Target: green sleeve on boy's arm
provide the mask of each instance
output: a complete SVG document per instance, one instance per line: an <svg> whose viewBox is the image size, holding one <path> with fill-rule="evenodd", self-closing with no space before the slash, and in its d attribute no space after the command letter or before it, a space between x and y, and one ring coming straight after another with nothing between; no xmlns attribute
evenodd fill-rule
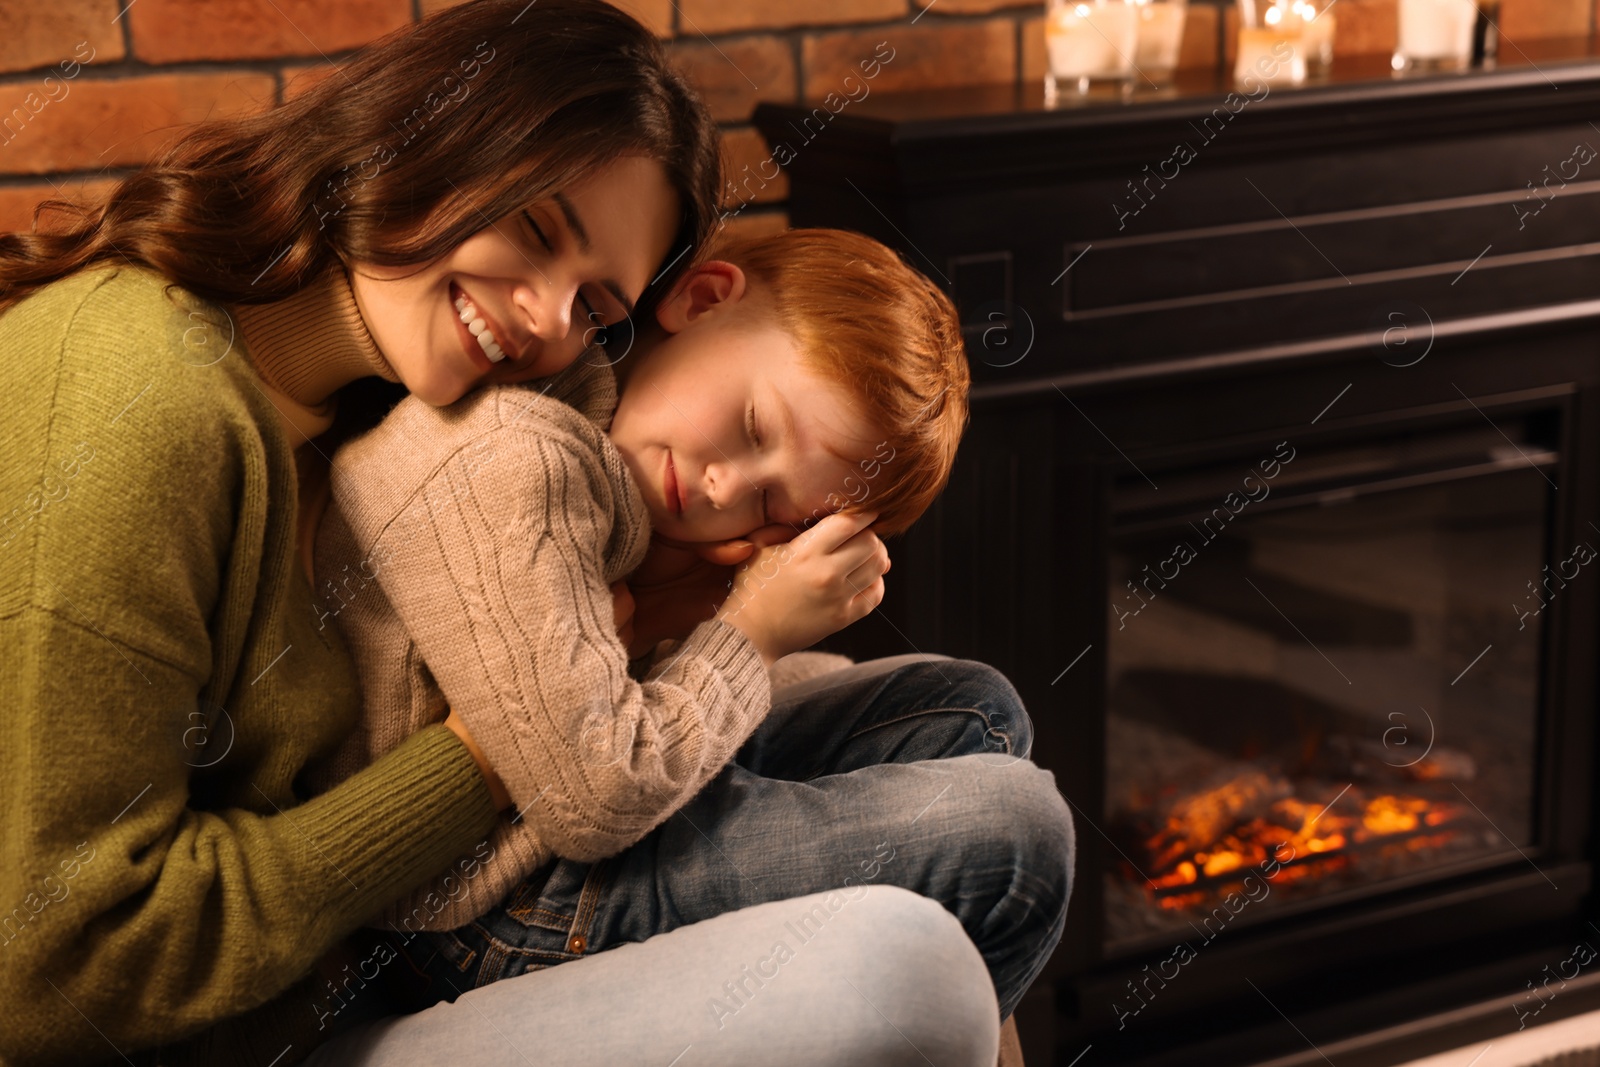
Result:
<svg viewBox="0 0 1600 1067"><path fill-rule="evenodd" d="M415 735L374 766L313 801L284 808L263 799L260 811L224 807L206 812L189 807L189 768L171 753L167 710L194 693L193 681L165 663L130 648L115 650L95 632L35 607L0 620L0 644L17 656L0 675L0 706L9 709L0 772L9 801L0 809L0 831L9 852L0 883L0 1001L27 1006L0 1029L0 1062L50 1062L66 1059L172 1042L268 1001L305 974L332 945L387 902L448 862L472 836L486 834L496 814L472 758L450 731L439 726Z"/></svg>

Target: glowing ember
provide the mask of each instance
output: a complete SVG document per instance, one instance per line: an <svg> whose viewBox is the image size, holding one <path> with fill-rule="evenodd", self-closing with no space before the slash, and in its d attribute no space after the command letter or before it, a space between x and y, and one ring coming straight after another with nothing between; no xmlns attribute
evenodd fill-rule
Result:
<svg viewBox="0 0 1600 1067"><path fill-rule="evenodd" d="M1453 821L1461 812L1457 806L1408 795L1385 794L1366 799L1355 786L1347 789L1332 807L1298 798L1289 780L1253 770L1218 787L1182 798L1172 805L1163 827L1144 841L1154 870L1150 882L1164 909L1185 909L1196 905L1231 872L1261 866L1274 856L1296 858L1282 866L1273 881L1294 881L1343 868L1363 852L1396 848L1411 852L1444 844L1455 831L1427 832ZM1196 886L1194 893L1182 891L1185 886Z"/></svg>

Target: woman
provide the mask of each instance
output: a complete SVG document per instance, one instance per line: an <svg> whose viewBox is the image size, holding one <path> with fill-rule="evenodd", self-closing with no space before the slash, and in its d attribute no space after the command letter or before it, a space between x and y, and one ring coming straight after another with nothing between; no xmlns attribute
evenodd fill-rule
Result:
<svg viewBox="0 0 1600 1067"><path fill-rule="evenodd" d="M0 489L0 699L9 710L1 752L0 991L31 1006L0 1032L0 1059L47 1064L122 1055L152 1062L298 1062L335 1032L386 1010L367 980L389 961L348 957L344 940L361 922L483 841L497 814L492 773L457 723L428 729L331 792L307 801L300 771L339 743L357 714L352 668L307 568L337 391L357 378L387 378L443 405L484 380L522 380L563 364L671 282L712 229L717 181L715 128L642 27L596 0L482 1L443 12L374 44L309 92L265 116L200 127L76 223L48 234L0 235L0 383L7 405ZM887 1061L933 1045L958 1063L993 1060L998 1006L972 941L937 903L877 885L844 919L856 932L808 947L816 970L741 1011L739 1039L712 1042L709 1062L735 1062L740 1040L786 1051L763 1062ZM651 1005L768 952L767 914L754 907L627 946L627 968L601 969L606 953L478 990L496 999L442 1006L405 1030L416 1047L431 1033L466 1051L461 1034L532 1026L547 1060L579 1063L593 1049L542 1012L566 990L606 989L610 1000L584 999L587 1026L627 1031ZM462 275L492 274L516 252L531 334L483 365L448 332L451 275L427 267L449 260ZM857 1008L862 998L893 1020L900 1036L886 1040L878 1014L823 1031L796 1023L795 1006ZM586 242L572 218L594 223Z"/></svg>

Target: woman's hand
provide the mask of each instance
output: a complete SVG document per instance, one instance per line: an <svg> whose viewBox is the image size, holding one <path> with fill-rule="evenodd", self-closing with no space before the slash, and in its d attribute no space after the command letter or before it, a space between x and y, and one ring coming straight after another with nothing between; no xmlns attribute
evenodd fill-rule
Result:
<svg viewBox="0 0 1600 1067"><path fill-rule="evenodd" d="M504 810L512 806L512 801L500 777L489 763L485 755L477 745L453 708L447 714L444 725L456 733L475 760L486 782L492 799L498 810Z"/></svg>

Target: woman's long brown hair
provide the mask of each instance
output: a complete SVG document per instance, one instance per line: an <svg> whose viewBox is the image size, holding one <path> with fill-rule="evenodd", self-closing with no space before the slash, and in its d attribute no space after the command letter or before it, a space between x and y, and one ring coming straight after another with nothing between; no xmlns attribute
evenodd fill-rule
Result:
<svg viewBox="0 0 1600 1067"><path fill-rule="evenodd" d="M653 294L666 288L713 232L720 172L716 127L706 107L668 64L661 43L633 18L598 0L474 0L387 35L364 48L302 95L261 115L196 124L165 152L119 182L103 202L85 207L61 200L45 200L34 211L34 233L0 233L0 312L42 286L104 259L144 264L208 300L249 304L281 299L311 282L337 259L389 266L425 265L501 217L575 183L621 155L640 155L662 162L683 206L677 240ZM68 224L40 232L39 215L49 209L67 216Z"/></svg>

